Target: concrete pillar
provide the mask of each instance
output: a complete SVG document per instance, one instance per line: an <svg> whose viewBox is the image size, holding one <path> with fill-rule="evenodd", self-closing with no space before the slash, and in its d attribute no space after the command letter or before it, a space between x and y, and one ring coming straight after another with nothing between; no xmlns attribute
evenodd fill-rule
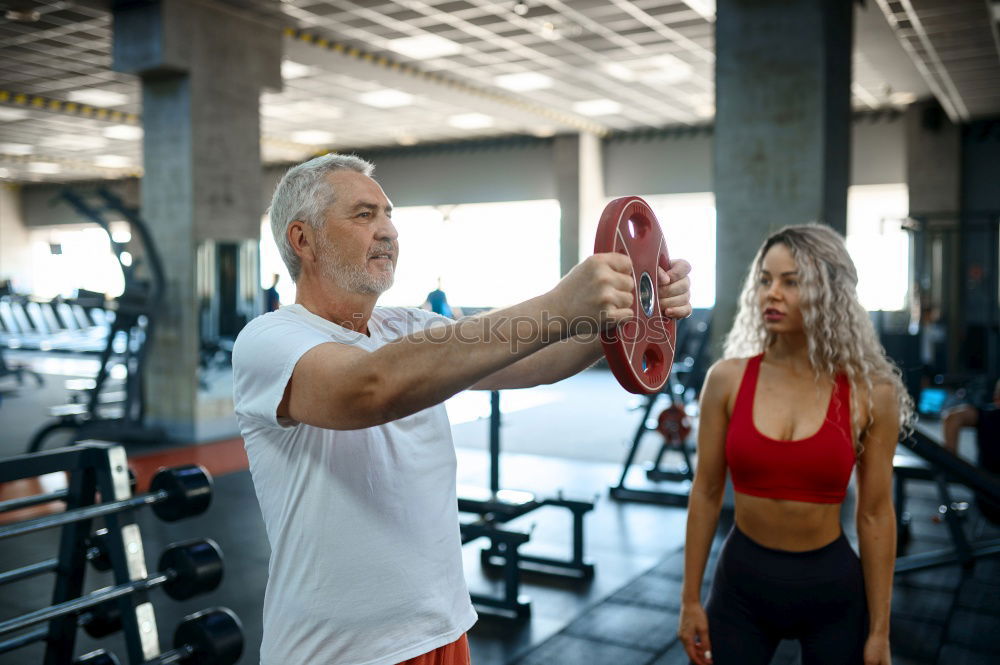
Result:
<svg viewBox="0 0 1000 665"><path fill-rule="evenodd" d="M917 279L921 292L922 306L931 308L940 317L932 325L943 326L947 336L947 364L946 371L957 371L965 323L963 307L961 225L960 221L961 199L961 129L952 123L936 101L930 100L909 106L904 116L906 148L906 181L908 189L910 216L924 224L916 249ZM920 334L930 334L925 328ZM924 321L925 327L933 322Z"/></svg>
<svg viewBox="0 0 1000 665"><path fill-rule="evenodd" d="M732 323L739 290L754 253L768 233L784 225L820 221L846 232L846 198L849 174L851 61L853 28L853 4L842 0L804 0L796 3L779 0L718 0L716 24L716 110L714 144L714 185L717 213L717 279L713 332L715 353Z"/></svg>
<svg viewBox="0 0 1000 665"><path fill-rule="evenodd" d="M21 292L30 293L33 286L31 282L31 252L28 229L24 223L22 207L22 188L18 185L3 182L0 186L0 283L10 280L14 289Z"/></svg>
<svg viewBox="0 0 1000 665"><path fill-rule="evenodd" d="M564 275L583 258L593 253L593 243L604 199L602 146L600 137L588 132L577 135L559 136L554 140L554 171L556 175L556 190L561 210L560 237L560 275Z"/></svg>
<svg viewBox="0 0 1000 665"><path fill-rule="evenodd" d="M204 1L174 0L158 2L118 2L114 4L113 69L138 75L143 80L144 172L141 210L162 256L167 279L164 307L157 322L156 338L147 370L150 422L166 427L171 436L181 440L199 440L233 434L231 397L199 394L198 371L201 314L206 296L211 296L211 267L197 261L200 246L217 241L258 241L261 210L259 205L262 168L260 158L259 96L262 88L280 89L281 28L225 6Z"/></svg>

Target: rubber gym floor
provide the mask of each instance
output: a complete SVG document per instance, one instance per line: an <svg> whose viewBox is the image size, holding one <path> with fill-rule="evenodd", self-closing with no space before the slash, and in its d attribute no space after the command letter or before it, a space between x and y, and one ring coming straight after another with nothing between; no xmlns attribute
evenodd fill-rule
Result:
<svg viewBox="0 0 1000 665"><path fill-rule="evenodd" d="M567 498L597 499L596 509L586 517L586 553L597 569L590 583L557 582L524 575L522 592L532 600L532 617L519 625L483 614L469 636L475 665L681 665L687 661L675 636L680 588L685 510L678 508L615 501L607 497L637 424L636 399L619 388L608 372L595 368L555 386L503 393L501 483L505 487L532 491L543 497L562 491ZM247 643L241 663L256 664L261 632L261 611L269 551L240 439L193 446L129 447L128 454L142 486L157 467L192 462L204 464L215 476L213 503L206 514L176 523L162 523L149 511L139 513L147 561L151 567L169 542L206 536L218 541L225 554L225 578L218 591L180 603L152 591L161 643L168 648L174 626L187 614L206 607L225 606L235 611L243 623ZM982 559L970 572L951 566L897 576L893 601L892 636L894 664L995 665L1000 661L1000 558ZM66 401L63 379L88 374L86 363L47 363L27 356L24 360L48 371L43 388L0 386L0 457L21 453L31 435L46 419L46 408ZM459 485L487 485L488 398L484 395L464 394L449 403L459 462ZM913 517L911 552L938 549L949 545L948 528L934 520L939 502L929 483L911 483L907 501ZM544 507L510 524L532 532L524 553L568 555L570 526L567 511ZM52 587L51 575L0 587L0 621L47 605ZM0 571L54 556L58 529L7 540L0 549ZM480 571L478 540L465 546L465 568L470 590L483 593L499 592L500 580ZM966 529L977 538L1000 537L1000 528L986 522L973 507L965 514ZM0 665L41 663L42 646L38 645L0 656ZM119 635L96 641L78 632L78 654L100 646L124 654ZM790 665L800 662L795 643L782 643L773 664ZM87 590L109 585L109 576L88 570ZM639 457L647 460L657 447L655 434L648 434ZM853 541L852 494L845 505L845 528ZM630 486L646 486L640 468L630 474ZM972 493L954 486L956 497L969 500ZM0 487L0 497L7 498L20 488ZM962 454L969 453L971 439L962 441ZM724 513L720 533L729 526Z"/></svg>

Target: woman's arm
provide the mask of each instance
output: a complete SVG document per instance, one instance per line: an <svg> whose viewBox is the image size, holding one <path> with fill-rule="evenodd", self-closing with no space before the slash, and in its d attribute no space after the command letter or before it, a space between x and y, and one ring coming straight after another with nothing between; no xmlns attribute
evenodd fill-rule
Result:
<svg viewBox="0 0 1000 665"><path fill-rule="evenodd" d="M943 447L953 454L958 454L958 445L960 430L964 427L976 427L978 423L978 409L970 405L961 405L948 410L944 415L942 424L943 430Z"/></svg>
<svg viewBox="0 0 1000 665"><path fill-rule="evenodd" d="M899 415L895 390L891 385L883 384L875 387L873 393L873 423L862 439L863 451L859 459L857 476L858 484L857 528L866 595L869 613L869 633L865 648L864 665L890 665L889 626L896 542L896 524L891 492L893 467L892 462L899 433Z"/></svg>
<svg viewBox="0 0 1000 665"><path fill-rule="evenodd" d="M726 473L725 452L725 440L729 417L727 405L734 379L738 380L739 360L722 360L713 365L706 378L701 397L698 439L698 456L694 480L689 495L681 608L678 634L690 659L697 665L710 665L711 661L707 616L701 602L701 588L710 547L716 530L724 493Z"/></svg>

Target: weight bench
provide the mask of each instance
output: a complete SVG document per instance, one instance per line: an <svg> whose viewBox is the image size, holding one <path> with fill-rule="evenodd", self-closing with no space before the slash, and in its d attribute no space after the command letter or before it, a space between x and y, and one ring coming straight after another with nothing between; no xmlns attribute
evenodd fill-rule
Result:
<svg viewBox="0 0 1000 665"><path fill-rule="evenodd" d="M526 571L539 575L564 579L589 580L594 576L594 566L584 558L584 531L583 516L594 508L593 502L567 500L561 494L550 498L539 498L531 492L500 489L499 472L499 434L501 414L498 391L492 391L490 425L490 488L459 487L458 512L477 515L477 519L461 525L463 544L480 537L489 538L490 546L480 551L480 561L485 570L502 570L505 581L505 592L502 598L473 594L473 603L493 609L499 609L520 620L530 614L530 601L519 595L520 571ZM530 539L530 534L508 530L506 523L544 506L563 507L572 513L572 553L569 559L520 554L518 547Z"/></svg>
<svg viewBox="0 0 1000 665"><path fill-rule="evenodd" d="M958 563L964 568L971 568L979 558L1000 555L1000 538L971 542L965 532L962 502L954 502L948 483L957 483L968 487L995 501L1000 501L1000 480L944 449L929 433L918 427L904 443L919 459L909 455L897 454L894 459L895 493L898 526L901 534L908 533L908 515L905 510L905 483L912 481L934 482L937 487L942 516L948 528L953 544L952 548L899 556L894 567L898 574Z"/></svg>

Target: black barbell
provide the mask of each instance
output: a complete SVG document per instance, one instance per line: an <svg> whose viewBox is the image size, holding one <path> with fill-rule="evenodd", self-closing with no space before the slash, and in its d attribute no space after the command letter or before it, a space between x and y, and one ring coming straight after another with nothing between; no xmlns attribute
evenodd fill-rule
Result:
<svg viewBox="0 0 1000 665"><path fill-rule="evenodd" d="M0 539L104 516L132 508L151 505L154 513L162 520L170 522L200 514L206 511L211 503L212 489L212 477L203 467L195 464L159 470L153 477L149 492L123 500L70 509L64 512L0 526Z"/></svg>
<svg viewBox="0 0 1000 665"><path fill-rule="evenodd" d="M236 615L227 608L215 608L188 615L174 633L174 648L145 663L144 665L167 665L175 663L182 665L234 665L242 654L244 642L242 627ZM74 665L120 665L119 660L111 653L101 649L80 657L74 661Z"/></svg>
<svg viewBox="0 0 1000 665"><path fill-rule="evenodd" d="M47 503L58 501L63 501L68 497L69 493L68 489L63 488L52 492L21 497L0 501L0 513L13 511ZM134 494L137 484L137 480L133 470L129 467L128 471L130 491Z"/></svg>
<svg viewBox="0 0 1000 665"><path fill-rule="evenodd" d="M130 593L162 586L167 595L176 600L185 600L201 593L206 593L218 588L223 576L223 558L221 550L215 542L209 539L199 539L172 544L164 552L159 561L160 573L144 579L98 590L87 595L0 622L0 635L24 629L33 625L75 613L83 613L100 606L106 607L111 602ZM47 631L39 630L0 644L0 653L11 650L46 637ZM84 626L95 618L81 620Z"/></svg>

